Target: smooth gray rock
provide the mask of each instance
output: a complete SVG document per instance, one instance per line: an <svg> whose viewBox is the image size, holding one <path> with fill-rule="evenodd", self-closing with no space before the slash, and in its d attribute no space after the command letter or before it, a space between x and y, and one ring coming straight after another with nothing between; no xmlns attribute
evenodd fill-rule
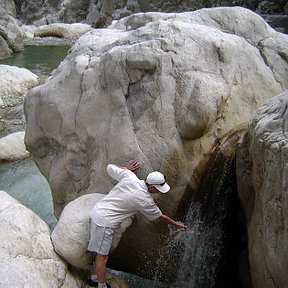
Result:
<svg viewBox="0 0 288 288"><path fill-rule="evenodd" d="M287 107L288 103L288 92L286 91L271 100L258 110L250 125L250 156L252 160L252 181L255 194L254 206L248 226L249 242L249 256L252 274L253 287L258 288L266 288L287 287L288 255L287 245L288 237L287 223L288 219L288 211L287 207L288 199L287 193L288 189L287 181L288 177L287 163L288 153L287 119L288 115Z"/></svg>
<svg viewBox="0 0 288 288"><path fill-rule="evenodd" d="M5 40L7 47L2 43L0 47L0 60L10 57L12 52L18 52L22 50L23 49L22 42L24 36L22 32L22 30L19 24L15 18L9 14L9 7L5 5L5 8L3 8L3 2L0 1L0 29L1 41ZM6 53L8 48L10 51L10 53ZM15 14L11 11L10 11L13 16Z"/></svg>
<svg viewBox="0 0 288 288"><path fill-rule="evenodd" d="M173 201L167 201L166 209L170 213L174 212L195 167L200 163L202 155L210 151L215 140L237 125L248 122L253 113L267 100L288 87L286 52L288 41L287 36L274 31L258 16L250 11L240 8L220 8L216 9L205 9L191 13L175 14L150 13L133 15L116 23L108 29L93 30L80 37L66 58L46 83L31 90L25 101L27 126L25 142L51 186L57 215L66 204L77 197L97 191L106 194L111 187L111 181L104 171L108 162L123 162L135 157L143 164L138 176L143 179L152 169L162 169L172 187Z"/></svg>
<svg viewBox="0 0 288 288"><path fill-rule="evenodd" d="M7 162L20 160L28 158L30 154L26 149L26 148L24 144L24 138L25 132L21 131L20 132L16 132L8 135L7 136L0 139L0 161Z"/></svg>
<svg viewBox="0 0 288 288"><path fill-rule="evenodd" d="M1 279L0 284L0 288L39 287L43 288L74 287L80 287L81 283L80 281L77 282L67 270L67 265L54 251L50 237L50 230L46 223L42 220L33 212L21 204L10 196L5 191L0 191L0 219L1 223L0 228L0 240L1 244L0 251L0 275Z"/></svg>
<svg viewBox="0 0 288 288"><path fill-rule="evenodd" d="M28 70L24 68L19 68L14 66L4 65L0 65L0 80L1 78L0 93L0 138L9 134L20 131L25 129L25 121L24 116L23 105L24 99L29 90L34 86L36 86L39 82L38 76Z"/></svg>
<svg viewBox="0 0 288 288"><path fill-rule="evenodd" d="M58 222L51 235L55 251L69 263L75 267L84 268L89 264L93 263L94 256L91 252L87 251L87 248L90 235L90 219L89 215L90 211L95 204L106 195L94 193L93 194L85 195L69 203L64 209ZM112 252L118 246L122 234L126 229L132 223L132 219L128 219L121 224L121 225L115 232L112 245Z"/></svg>

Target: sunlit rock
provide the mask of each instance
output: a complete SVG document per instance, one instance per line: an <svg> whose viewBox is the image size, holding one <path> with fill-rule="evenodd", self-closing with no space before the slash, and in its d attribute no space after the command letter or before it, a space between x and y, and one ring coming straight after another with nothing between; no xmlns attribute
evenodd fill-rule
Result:
<svg viewBox="0 0 288 288"><path fill-rule="evenodd" d="M36 214L21 204L10 196L5 191L0 191L0 240L1 244L0 253L0 267L1 287L8 287L12 288L21 287L41 287L45 288L72 287L80 287L81 281L74 279L71 274L67 271L67 265L54 251L50 237L50 228Z"/></svg>
<svg viewBox="0 0 288 288"><path fill-rule="evenodd" d="M26 149L24 142L24 138L25 132L16 132L12 134L10 134L0 139L0 162L2 161L9 162L23 159L28 158L30 154Z"/></svg>
<svg viewBox="0 0 288 288"><path fill-rule="evenodd" d="M84 268L89 264L93 263L94 255L86 250L87 248L90 235L90 220L89 215L90 211L95 204L106 195L94 193L92 194L82 196L71 202L65 207L57 224L52 233L52 239L55 250L62 257L70 264L79 268ZM131 223L133 219L128 219L121 224L120 228L115 231L112 246L112 251L116 248L119 243L122 234Z"/></svg>
<svg viewBox="0 0 288 288"><path fill-rule="evenodd" d="M40 26L35 28L34 37L43 37L52 36L62 38L72 39L76 39L80 37L82 35L90 30L91 30L91 26L86 24L76 23L71 24L61 23L52 23L52 24Z"/></svg>
<svg viewBox="0 0 288 288"><path fill-rule="evenodd" d="M193 12L171 14L157 13L136 14L114 23L107 29L92 30L79 38L66 58L45 84L32 89L25 101L27 125L25 142L42 172L48 180L51 186L56 214L60 214L65 205L79 196L96 192L106 194L114 184L105 171L107 163L122 163L131 159L138 159L143 164L137 175L143 180L151 170L162 170L173 189L164 196L160 195L156 200L164 213L174 217L187 184L196 187L199 179L197 173L204 157L208 155L219 138L239 124L247 124L254 113L264 102L288 88L287 59L288 37L272 29L262 18L247 9L239 8L205 9ZM138 220L134 232L133 249L126 248L128 261L137 258L135 254L149 251L156 259L157 255L155 249L159 244L158 229L149 225L151 234L142 232L148 227L147 222ZM135 262L127 263L127 269L137 269Z"/></svg>
<svg viewBox="0 0 288 288"><path fill-rule="evenodd" d="M1 111L0 118L0 138L11 133L25 129L25 121L24 117L23 106L24 98L30 89L35 86L39 83L37 75L24 68L19 68L14 66L4 65L0 65L0 107Z"/></svg>
<svg viewBox="0 0 288 288"><path fill-rule="evenodd" d="M1 42L0 51L0 60L10 57L13 52L18 52L23 49L22 42L24 35L21 28L18 24L17 20L14 18L16 13L14 3L9 3L6 0L0 7L0 20L1 18L0 27L0 44Z"/></svg>
<svg viewBox="0 0 288 288"><path fill-rule="evenodd" d="M8 65L0 65L0 78L1 80L0 93L2 100L6 106L11 105L14 97L21 97L23 98L32 87L38 84L38 76L26 69Z"/></svg>

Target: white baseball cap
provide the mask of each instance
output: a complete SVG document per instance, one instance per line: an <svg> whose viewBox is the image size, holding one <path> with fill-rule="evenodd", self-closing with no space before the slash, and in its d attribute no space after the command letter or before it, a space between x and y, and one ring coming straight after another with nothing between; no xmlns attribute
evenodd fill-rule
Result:
<svg viewBox="0 0 288 288"><path fill-rule="evenodd" d="M156 171L149 173L146 179L146 181L149 185L153 185L156 189L162 193L167 193L170 189L170 187L167 183L164 175L161 173L157 171Z"/></svg>

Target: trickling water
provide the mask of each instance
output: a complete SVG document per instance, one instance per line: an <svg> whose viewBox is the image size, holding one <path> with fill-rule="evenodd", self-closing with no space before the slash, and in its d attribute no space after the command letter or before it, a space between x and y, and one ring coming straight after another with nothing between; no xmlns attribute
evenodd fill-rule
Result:
<svg viewBox="0 0 288 288"><path fill-rule="evenodd" d="M187 211L184 222L192 229L185 232L172 229L167 249L164 253L166 258L170 258L168 272L176 275L173 280L172 287L213 288L243 287L240 283L238 268L239 264L239 255L241 251L246 244L242 240L245 233L245 229L239 220L239 215L241 211L237 194L235 158L235 151L237 145L244 135L245 131L238 131L225 138L221 142L214 150L208 163L197 191L189 191L192 195L190 205Z"/></svg>

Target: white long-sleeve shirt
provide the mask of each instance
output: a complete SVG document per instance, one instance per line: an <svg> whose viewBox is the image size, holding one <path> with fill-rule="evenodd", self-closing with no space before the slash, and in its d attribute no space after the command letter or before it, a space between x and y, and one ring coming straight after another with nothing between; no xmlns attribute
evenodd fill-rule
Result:
<svg viewBox="0 0 288 288"><path fill-rule="evenodd" d="M118 226L126 219L134 215L139 212L143 214L148 220L152 221L157 219L163 214L159 208L155 203L152 197L149 193L145 181L141 180L130 170L120 168L110 163L107 167L107 171L110 176L119 182L111 190L108 195L98 202L92 209L90 213L90 216L93 222L99 226L116 228Z"/></svg>

